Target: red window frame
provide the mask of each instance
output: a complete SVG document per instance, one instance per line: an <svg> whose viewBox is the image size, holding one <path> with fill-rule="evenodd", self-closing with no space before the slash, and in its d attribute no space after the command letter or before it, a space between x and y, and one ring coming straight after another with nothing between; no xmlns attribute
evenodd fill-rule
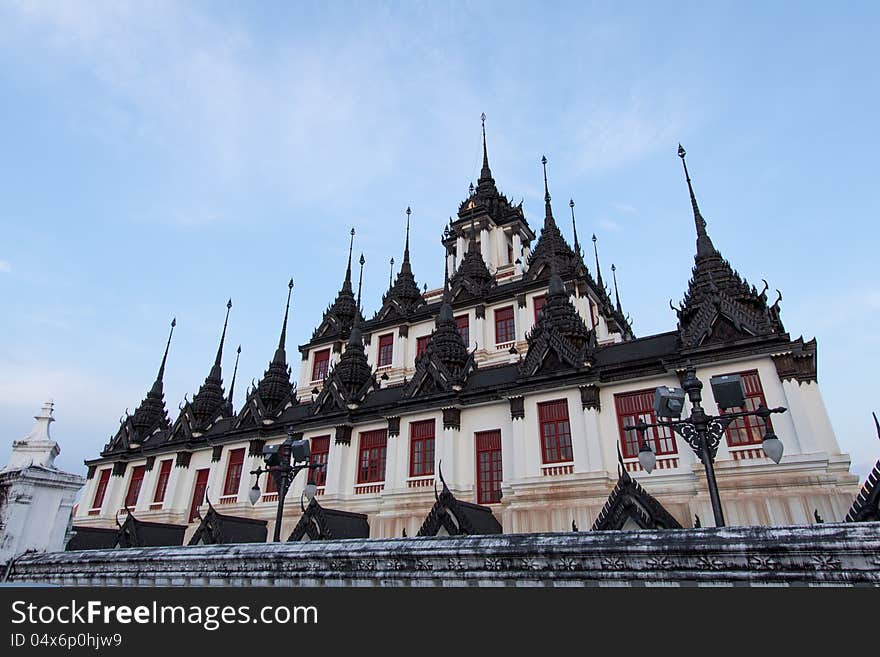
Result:
<svg viewBox="0 0 880 657"><path fill-rule="evenodd" d="M758 417L745 417L734 420L726 429L727 442L730 447L759 444L763 442L763 438L766 430L763 422ZM727 412L755 411L761 405L767 406L759 375L757 370L734 373L742 377L743 387L745 391L745 407L727 409ZM772 422L768 416L767 421L767 426L772 432Z"/></svg>
<svg viewBox="0 0 880 657"><path fill-rule="evenodd" d="M229 459L227 467L226 476L224 480L224 487L223 496L237 495L239 488L243 466L245 455L245 447L229 451Z"/></svg>
<svg viewBox="0 0 880 657"><path fill-rule="evenodd" d="M468 348L470 347L469 334L469 315L465 314L466 315L461 315L454 318L456 323L457 328L465 344Z"/></svg>
<svg viewBox="0 0 880 657"><path fill-rule="evenodd" d="M198 509L204 502L208 482L209 468L197 470L194 484L193 493L190 510L188 518L188 522L192 522L197 516Z"/></svg>
<svg viewBox="0 0 880 657"><path fill-rule="evenodd" d="M107 488L108 486L112 468L102 469L99 475L98 483L97 483L93 500L92 509L99 509L102 507Z"/></svg>
<svg viewBox="0 0 880 657"><path fill-rule="evenodd" d="M277 482L272 472L267 472L266 477L266 481L265 490L263 494L266 495L277 493L279 491Z"/></svg>
<svg viewBox="0 0 880 657"><path fill-rule="evenodd" d="M169 459L161 461L153 500L153 504L163 503L165 495L173 461L172 459Z"/></svg>
<svg viewBox="0 0 880 657"><path fill-rule="evenodd" d="M477 499L477 504L489 504L501 502L502 462L501 430L496 430L475 432Z"/></svg>
<svg viewBox="0 0 880 657"><path fill-rule="evenodd" d="M622 453L625 458L634 458L638 456L640 445L640 438L636 430L625 431L623 427L634 425L643 419L648 425L657 421L653 411L653 404L655 388L615 394L615 406L617 414ZM646 429L645 438L656 455L677 454L676 440L672 430L667 427L654 427Z"/></svg>
<svg viewBox="0 0 880 657"><path fill-rule="evenodd" d="M387 431L382 429L359 433L359 454L357 484L383 482L385 477L387 441Z"/></svg>
<svg viewBox="0 0 880 657"><path fill-rule="evenodd" d="M515 329L514 310L512 306L507 307L494 310L495 328L495 340L496 344L501 344L515 341L516 337Z"/></svg>
<svg viewBox="0 0 880 657"><path fill-rule="evenodd" d="M434 475L435 445L435 419L410 423L410 477Z"/></svg>
<svg viewBox="0 0 880 657"><path fill-rule="evenodd" d="M416 344L416 360L426 351L427 347L431 340L432 336L427 334L426 336L417 337Z"/></svg>
<svg viewBox="0 0 880 657"><path fill-rule="evenodd" d="M378 354L378 367L390 366L392 364L393 356L393 334L390 333L379 337Z"/></svg>
<svg viewBox="0 0 880 657"><path fill-rule="evenodd" d="M328 348L314 352L314 356L311 381L314 382L319 381L323 381L326 377L329 371L330 349Z"/></svg>
<svg viewBox="0 0 880 657"><path fill-rule="evenodd" d="M323 464L324 468L319 468L309 471L313 481L318 486L326 486L327 467L330 444L330 435L311 438L310 464Z"/></svg>
<svg viewBox="0 0 880 657"><path fill-rule="evenodd" d="M124 504L125 508L132 508L136 507L137 502L145 474L146 468L144 464L133 468Z"/></svg>
<svg viewBox="0 0 880 657"><path fill-rule="evenodd" d="M566 399L538 403L538 408L540 437L541 435L542 462L546 464L568 462L573 461L573 454L571 436L571 429L568 411L568 403Z"/></svg>
<svg viewBox="0 0 880 657"><path fill-rule="evenodd" d="M546 295L541 295L533 298L534 318L536 324L539 318L539 314L545 305L546 303Z"/></svg>

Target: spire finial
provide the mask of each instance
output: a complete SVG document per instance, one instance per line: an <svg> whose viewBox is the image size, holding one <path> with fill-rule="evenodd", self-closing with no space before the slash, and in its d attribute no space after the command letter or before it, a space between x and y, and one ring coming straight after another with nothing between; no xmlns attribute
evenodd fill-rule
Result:
<svg viewBox="0 0 880 657"><path fill-rule="evenodd" d="M390 259L390 263L389 286L389 291L393 286L393 276L395 260L392 256Z"/></svg>
<svg viewBox="0 0 880 657"><path fill-rule="evenodd" d="M616 303L617 312L622 314L621 304L618 290L618 286L616 278L616 267L613 263L611 267L613 277L613 281Z"/></svg>
<svg viewBox="0 0 880 657"><path fill-rule="evenodd" d="M279 344L274 359L277 362L284 362L286 359L285 349L286 337L286 333L288 318L290 301L294 284L293 278L290 278L288 286L289 290L286 305L285 312L281 334L279 340Z"/></svg>
<svg viewBox="0 0 880 657"><path fill-rule="evenodd" d="M577 254L582 254L581 249L578 238L574 211L575 203L572 198L570 200L569 207L571 208L574 242L574 249Z"/></svg>
<svg viewBox="0 0 880 657"><path fill-rule="evenodd" d="M241 351L241 345L239 345L236 352L236 358L232 380L231 381L228 399L228 402L231 408L233 402L233 395L239 360L240 355Z"/></svg>
<svg viewBox="0 0 880 657"><path fill-rule="evenodd" d="M482 133L483 157L482 169L479 182L487 181L491 181L492 179L491 171L489 166L487 150L486 133L485 123L486 121L486 113L481 113Z"/></svg>
<svg viewBox="0 0 880 657"><path fill-rule="evenodd" d="M173 318L171 322L171 326L164 353L157 376L156 380L153 387L153 391L161 393L163 385L164 372L171 341L174 329L176 326L176 318Z"/></svg>
<svg viewBox="0 0 880 657"><path fill-rule="evenodd" d="M357 305L358 309L361 309L361 297L362 285L363 271L365 262L365 258L362 252L359 259L360 268L358 288L357 299Z"/></svg>
<svg viewBox="0 0 880 657"><path fill-rule="evenodd" d="M404 256L404 265L407 265L409 262L409 242L410 226L411 208L408 206L406 209L406 234Z"/></svg>
<svg viewBox="0 0 880 657"><path fill-rule="evenodd" d="M710 255L715 250L706 230L706 222L700 212L694 193L685 158L687 153L679 142L678 149L678 156L681 158L694 214L694 218L697 235L697 255L700 256Z"/></svg>
<svg viewBox="0 0 880 657"><path fill-rule="evenodd" d="M232 307L231 297L226 304L227 310L220 341L215 359L214 367L219 368L220 366L222 354L228 322L229 315Z"/></svg>
<svg viewBox="0 0 880 657"><path fill-rule="evenodd" d="M594 252L596 265L597 275L597 282L600 289L604 290L604 286L602 278L600 265L599 260L597 244L597 238L594 232L592 236L592 240L594 247Z"/></svg>
<svg viewBox="0 0 880 657"><path fill-rule="evenodd" d="M541 160L543 169L545 192L545 218L544 227L547 228L555 223L552 213L551 202L551 197L549 191L547 172L547 160L546 156L542 156Z"/></svg>
<svg viewBox="0 0 880 657"><path fill-rule="evenodd" d="M355 229L353 226L350 231L350 247L348 257L345 281L350 285L351 281L351 261L353 246L353 239L355 235Z"/></svg>

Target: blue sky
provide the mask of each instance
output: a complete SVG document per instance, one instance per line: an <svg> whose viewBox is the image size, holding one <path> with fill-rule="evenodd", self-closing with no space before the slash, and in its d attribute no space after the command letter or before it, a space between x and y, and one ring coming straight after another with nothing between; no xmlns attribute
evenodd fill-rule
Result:
<svg viewBox="0 0 880 657"><path fill-rule="evenodd" d="M675 328L668 299L680 300L687 286L694 250L693 223L676 147L683 142L698 197L714 243L750 282L783 290L782 318L791 335L819 339L819 381L839 441L862 477L880 454L869 412L880 409L876 386L880 340L880 284L877 279L878 215L878 7L871 3L609 3L349 3L113 2L0 2L0 402L0 461L12 440L25 436L42 401L54 397L62 467L75 469L101 449L126 409L133 410L154 379L170 319L179 319L166 374L166 398L172 417L186 392L191 398L210 368L229 296L233 301L224 374L229 381L235 344L243 344L237 398L272 358L289 276L296 278L287 353L297 367L296 345L306 341L341 283L349 228L357 226L356 251L366 255L364 301L372 314L388 281L388 258L401 254L406 206L413 206L413 257L416 279L434 288L442 279L441 231L480 169L480 112L486 112L492 170L501 189L519 200L536 229L542 218L541 155L546 153L556 216L568 230L568 198L575 198L580 237L598 234L605 277L616 263L622 300L639 336Z"/></svg>

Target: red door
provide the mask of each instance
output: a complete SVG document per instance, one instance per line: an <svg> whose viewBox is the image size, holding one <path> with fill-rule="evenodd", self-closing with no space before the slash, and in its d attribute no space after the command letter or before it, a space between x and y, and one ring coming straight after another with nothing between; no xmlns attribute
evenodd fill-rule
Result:
<svg viewBox="0 0 880 657"><path fill-rule="evenodd" d="M203 503L208 482L209 469L199 469L196 474L196 478L189 516L189 522L192 522L197 516L198 507Z"/></svg>

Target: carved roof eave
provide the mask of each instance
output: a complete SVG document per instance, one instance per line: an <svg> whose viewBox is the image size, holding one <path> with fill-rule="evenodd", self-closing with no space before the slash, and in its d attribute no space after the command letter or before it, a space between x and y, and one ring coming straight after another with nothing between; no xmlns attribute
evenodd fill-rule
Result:
<svg viewBox="0 0 880 657"><path fill-rule="evenodd" d="M428 395L439 395L456 394L466 385L468 378L477 368L473 353L469 353L466 363L458 375L454 375L430 348L428 349L416 363L416 368L403 393L403 398L408 399ZM421 392L425 382L429 377L435 382L435 391L428 393Z"/></svg>

